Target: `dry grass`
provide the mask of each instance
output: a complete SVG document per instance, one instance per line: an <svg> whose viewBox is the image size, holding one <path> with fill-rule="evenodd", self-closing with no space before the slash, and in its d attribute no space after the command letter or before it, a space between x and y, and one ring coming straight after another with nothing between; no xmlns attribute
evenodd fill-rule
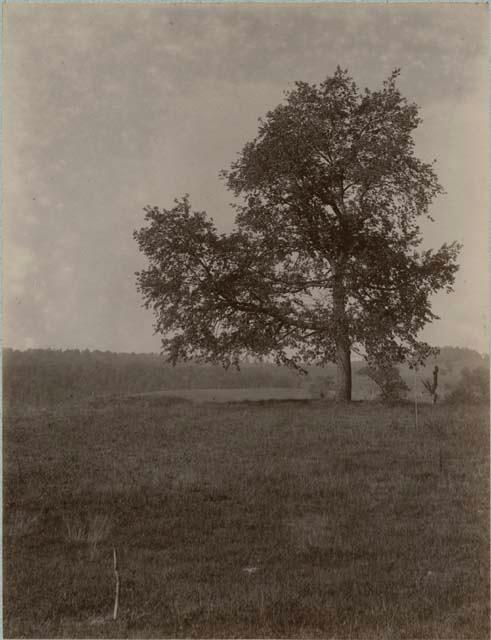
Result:
<svg viewBox="0 0 491 640"><path fill-rule="evenodd" d="M84 518L80 516L64 516L63 519L65 538L68 542L87 545L90 550L90 556L92 560L96 556L98 545L102 542L107 540L112 528L112 524L108 515L96 514Z"/></svg>
<svg viewBox="0 0 491 640"><path fill-rule="evenodd" d="M330 521L329 514L321 513L307 513L288 522L292 537L293 546L301 552L307 552L317 549L326 549L331 541L332 532L331 529L333 525Z"/></svg>
<svg viewBox="0 0 491 640"><path fill-rule="evenodd" d="M22 510L13 510L9 515L7 522L5 523L6 527L5 533L7 537L16 538L26 536L34 532L39 521L40 517L38 513L29 512Z"/></svg>
<svg viewBox="0 0 491 640"><path fill-rule="evenodd" d="M356 404L348 408L321 404L208 405L120 403L110 406L11 416L4 425L5 481L4 634L11 637L275 637L360 638L489 638L489 432L486 412L475 408L421 407L420 428L416 432L411 408ZM117 547L122 582L120 619L115 623L109 620L114 590L111 554L112 545Z"/></svg>

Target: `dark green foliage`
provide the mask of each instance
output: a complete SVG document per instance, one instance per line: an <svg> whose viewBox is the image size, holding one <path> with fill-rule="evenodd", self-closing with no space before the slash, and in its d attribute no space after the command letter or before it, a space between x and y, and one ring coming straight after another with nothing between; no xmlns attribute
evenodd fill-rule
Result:
<svg viewBox="0 0 491 640"><path fill-rule="evenodd" d="M482 404L489 405L490 399L490 376L489 367L480 366L473 369L465 368L461 371L461 375L460 379L456 385L450 392L447 397L447 401L453 404L461 403Z"/></svg>
<svg viewBox="0 0 491 640"><path fill-rule="evenodd" d="M162 348L172 362L193 358L237 365L244 354L270 355L278 363L295 367L336 362L338 366L338 398L348 400L351 396L350 352L362 353L371 363L390 365L410 357L421 362L432 352L429 345L417 339L422 328L435 318L429 299L440 290L451 292L457 267L458 243L445 244L437 251L421 249L420 217L428 217L432 201L442 190L432 166L414 156L413 132L421 122L416 105L408 102L396 87L398 71L393 72L378 91L360 91L346 71L339 69L318 86L299 81L283 102L261 119L257 138L246 144L229 171L222 172L227 186L237 198L235 231L221 235L204 211L193 211L187 195L170 208L146 207L146 226L135 232L135 239L150 265L137 274L137 282L146 306L155 312L155 331L163 335Z"/></svg>
<svg viewBox="0 0 491 640"><path fill-rule="evenodd" d="M372 367L368 366L359 370L357 374L366 376L376 384L380 392L381 398L385 401L396 401L401 399L410 389L403 379L397 367L389 365L382 365L378 367Z"/></svg>

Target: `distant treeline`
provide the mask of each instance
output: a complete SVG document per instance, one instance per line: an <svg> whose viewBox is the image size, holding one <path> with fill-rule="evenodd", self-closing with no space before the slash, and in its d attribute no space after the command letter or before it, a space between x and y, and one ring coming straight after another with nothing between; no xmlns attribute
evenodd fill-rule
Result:
<svg viewBox="0 0 491 640"><path fill-rule="evenodd" d="M463 370L473 370L482 368L489 369L489 355L480 353L474 350L466 348L446 346L440 348L439 354L434 358L428 360L425 367L418 371L418 379L429 378L435 365L439 366L439 389L440 395L444 395L451 391L460 381ZM407 383L411 389L414 383L414 374L406 365L400 368L402 377Z"/></svg>
<svg viewBox="0 0 491 640"><path fill-rule="evenodd" d="M227 370L219 366L190 363L173 366L156 354L115 353L106 351L39 349L19 350L3 349L3 388L4 400L11 404L38 405L58 403L73 399L81 399L92 395L136 393L163 389L202 388L307 387L316 395L323 389L327 395L335 379L336 370L334 364L323 368L310 367L307 377L285 368L266 363L244 363L238 372L234 367ZM424 370L418 372L417 385L422 393L421 379L430 376L433 365L438 364L440 371L440 388L442 396L456 385L463 368L472 369L489 365L489 357L467 348L444 347L437 358L428 362ZM376 390L367 378L356 374L365 364L361 362L353 362L353 378L354 396L360 398L375 397ZM411 389L414 384L414 374L406 367L401 367L401 374Z"/></svg>
<svg viewBox="0 0 491 640"><path fill-rule="evenodd" d="M196 388L249 388L261 386L276 387L298 387L301 381L297 374L287 369L268 364L244 364L238 372L235 368L225 369L219 366L191 364L180 364L174 367L157 354L115 353L107 351L36 349L21 350L3 349L3 391L5 401L16 404L49 404L86 397L91 395L136 393L163 389Z"/></svg>

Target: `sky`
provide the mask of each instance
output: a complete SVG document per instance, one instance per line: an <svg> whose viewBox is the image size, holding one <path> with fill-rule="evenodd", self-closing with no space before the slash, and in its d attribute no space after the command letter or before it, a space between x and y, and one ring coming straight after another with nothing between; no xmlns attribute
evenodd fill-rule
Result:
<svg viewBox="0 0 491 640"><path fill-rule="evenodd" d="M146 266L131 234L142 225L144 205L171 207L175 198L189 192L194 209L206 210L223 232L233 229L232 197L218 175L257 132L258 118L279 103L296 80L319 83L339 65L348 70L360 86L377 89L394 68L402 68L399 84L402 94L419 105L424 122L415 134L417 156L427 161L437 158L436 171L446 191L431 207L435 222L423 224L425 246L434 247L455 239L464 243L454 294L435 296L433 309L441 317L420 335L435 346L454 345L488 352L488 8L482 4L412 4L192 5L4 4L3 219L3 346L24 349L38 347L94 349L134 352L159 351L160 339L153 334L153 320L136 291L134 272Z"/></svg>

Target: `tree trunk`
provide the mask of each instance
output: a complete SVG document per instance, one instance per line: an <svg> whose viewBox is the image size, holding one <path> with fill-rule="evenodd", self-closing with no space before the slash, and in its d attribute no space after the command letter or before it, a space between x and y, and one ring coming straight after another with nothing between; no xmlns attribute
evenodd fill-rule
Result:
<svg viewBox="0 0 491 640"><path fill-rule="evenodd" d="M350 355L350 347L349 342L338 342L336 348L337 379L336 394L336 398L338 402L351 402L352 396L352 377Z"/></svg>
<svg viewBox="0 0 491 640"><path fill-rule="evenodd" d="M335 279L333 290L333 306L336 337L336 355L337 373L336 398L338 402L351 402L352 396L352 378L350 354L351 348L348 323L346 312L346 294L342 277L338 273Z"/></svg>

